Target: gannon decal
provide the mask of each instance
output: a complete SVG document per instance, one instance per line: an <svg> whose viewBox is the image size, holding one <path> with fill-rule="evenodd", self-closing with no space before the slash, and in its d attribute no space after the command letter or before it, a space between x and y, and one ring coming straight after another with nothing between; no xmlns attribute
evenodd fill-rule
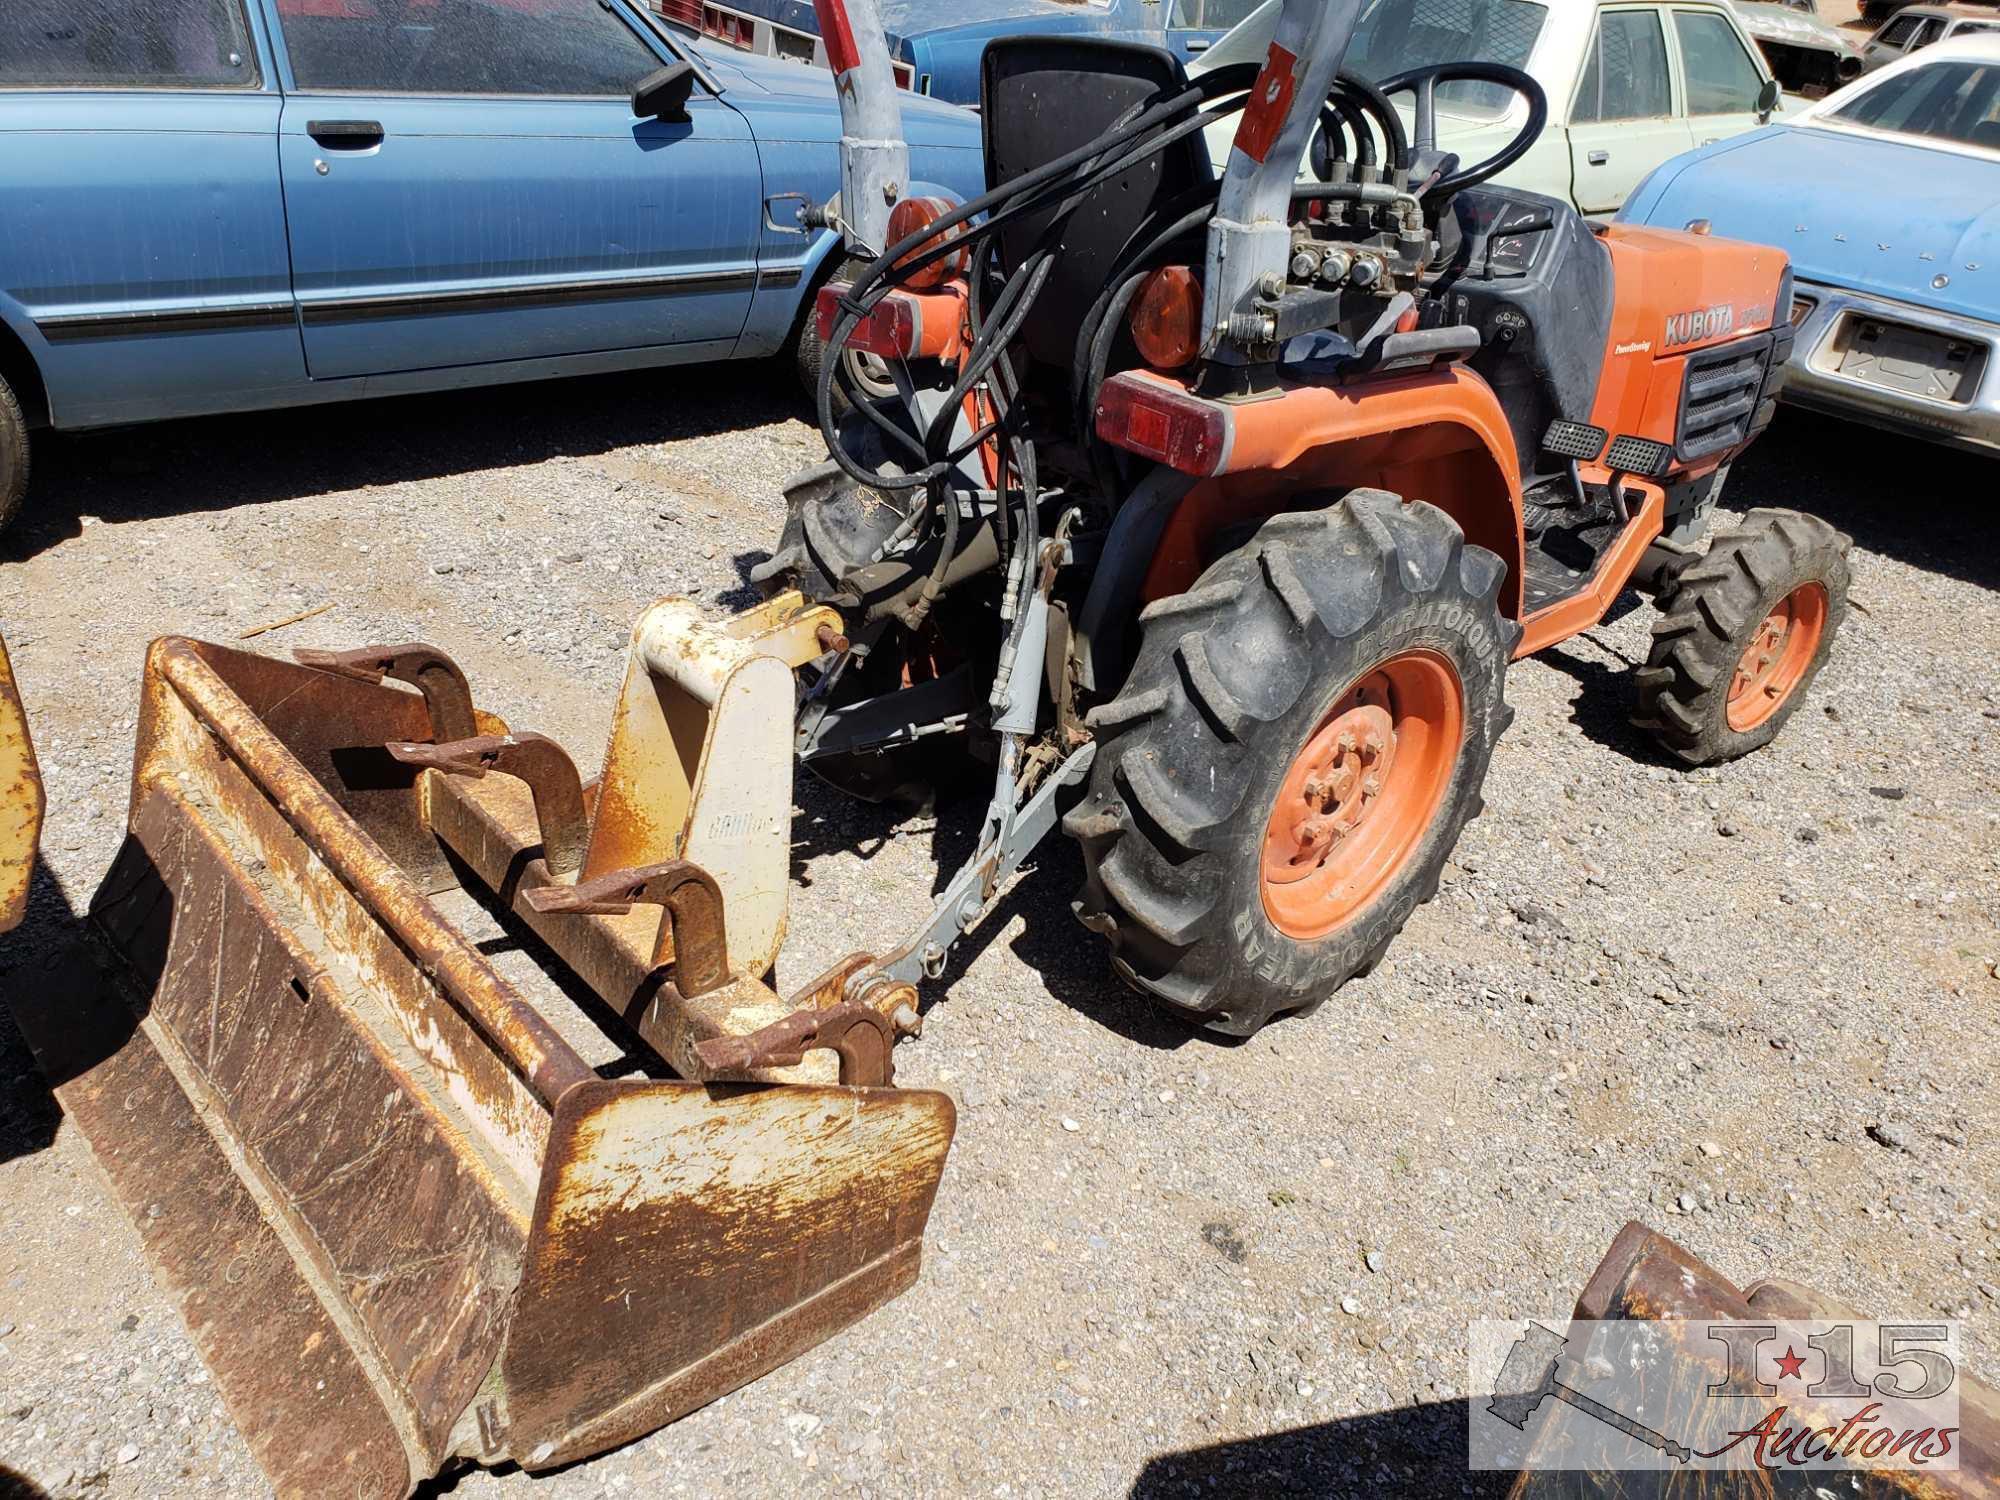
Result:
<svg viewBox="0 0 2000 1500"><path fill-rule="evenodd" d="M1667 349L1720 337L1732 332L1736 326L1736 310L1733 304L1722 304L1703 309L1694 309L1666 318L1662 347Z"/></svg>

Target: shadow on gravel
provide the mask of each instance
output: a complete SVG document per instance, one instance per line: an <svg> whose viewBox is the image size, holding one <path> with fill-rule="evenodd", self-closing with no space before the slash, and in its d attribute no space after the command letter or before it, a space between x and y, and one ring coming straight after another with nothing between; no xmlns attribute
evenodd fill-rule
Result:
<svg viewBox="0 0 2000 1500"><path fill-rule="evenodd" d="M0 540L0 561L21 561L80 533L84 514L115 524L177 513L205 512L278 502L318 493L381 486L610 451L638 444L704 437L808 414L793 378L779 379L761 362L634 372L185 420L94 432L36 434L33 486L19 521Z"/></svg>
<svg viewBox="0 0 2000 1500"><path fill-rule="evenodd" d="M1467 1471L1467 1402L1455 1400L1398 1408L1162 1456L1148 1461L1131 1486L1132 1500L1181 1500L1185 1497L1384 1497L1505 1496L1513 1475Z"/></svg>
<svg viewBox="0 0 2000 1500"><path fill-rule="evenodd" d="M1795 508L1817 514L1854 537L1857 546L1921 568L2000 592L2000 553L1991 544L1991 495L1998 470L1993 460L1787 407L1771 428L1733 467L1723 502L1738 511L1760 506ZM1854 597L1868 605L1869 582L1863 574Z"/></svg>
<svg viewBox="0 0 2000 1500"><path fill-rule="evenodd" d="M63 1113L14 1016L14 1006L32 1002L38 993L65 980L64 960L80 931L82 916L45 864L34 873L27 916L20 928L0 939L0 1163L38 1153L54 1143ZM7 1500L9 1492L0 1483L0 1500Z"/></svg>
<svg viewBox="0 0 2000 1500"><path fill-rule="evenodd" d="M8 1467L0 1464L0 1500L47 1500L47 1493L23 1475Z"/></svg>

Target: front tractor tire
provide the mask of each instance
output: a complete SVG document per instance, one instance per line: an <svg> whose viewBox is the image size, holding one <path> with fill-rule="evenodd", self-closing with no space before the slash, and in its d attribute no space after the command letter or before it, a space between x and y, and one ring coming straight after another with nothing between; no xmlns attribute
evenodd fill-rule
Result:
<svg viewBox="0 0 2000 1500"><path fill-rule="evenodd" d="M1087 793L1064 821L1083 849L1087 879L1075 907L1082 922L1110 939L1116 972L1177 1015L1227 1035L1248 1036L1282 1014L1313 1009L1349 979L1372 968L1419 903L1430 898L1466 823L1482 809L1480 794L1496 741L1510 720L1503 679L1520 630L1497 607L1503 560L1469 544L1444 511L1376 490L1355 490L1325 510L1278 515L1202 574L1192 590L1146 608L1138 657L1122 692L1089 716L1100 743Z"/></svg>
<svg viewBox="0 0 2000 1500"><path fill-rule="evenodd" d="M1826 659L1848 607L1850 539L1821 519L1791 510L1763 509L1750 511L1739 528L1717 535L1704 559L1682 569L1661 605L1648 664L1636 674L1640 700L1634 723L1651 733L1670 754L1691 766L1711 765L1740 757L1770 743L1804 698Z"/></svg>

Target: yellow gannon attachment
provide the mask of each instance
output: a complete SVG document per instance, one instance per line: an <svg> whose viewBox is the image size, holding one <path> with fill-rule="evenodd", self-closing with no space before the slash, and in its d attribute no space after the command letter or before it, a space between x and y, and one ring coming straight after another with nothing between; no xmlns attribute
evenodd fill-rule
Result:
<svg viewBox="0 0 2000 1500"><path fill-rule="evenodd" d="M25 916L45 805L44 792L24 710L4 641L0 638L0 934L13 930Z"/></svg>
<svg viewBox="0 0 2000 1500"><path fill-rule="evenodd" d="M893 1086L891 1011L915 1001L908 990L863 1006L842 995L859 957L784 998L766 980L784 931L791 782L792 671L840 621L790 595L717 627L668 600L640 619L603 776L586 785L561 747L474 708L464 676L441 652L418 644L277 660L179 638L154 643L147 664L127 842L94 901L74 972L21 1015L36 1051L134 1223L252 1448L281 1494L401 1497L456 1457L546 1470L633 1439L783 1363L911 1286L955 1124L947 1096ZM538 968L523 928L557 957ZM1 717L0 750L26 741Z"/></svg>

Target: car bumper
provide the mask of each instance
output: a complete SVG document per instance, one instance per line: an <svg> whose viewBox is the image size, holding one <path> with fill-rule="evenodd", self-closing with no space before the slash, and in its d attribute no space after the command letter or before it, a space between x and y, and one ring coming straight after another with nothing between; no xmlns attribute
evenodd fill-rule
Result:
<svg viewBox="0 0 2000 1500"><path fill-rule="evenodd" d="M1898 432L1985 452L2000 451L2000 325L1801 280L1794 291L1799 303L1811 304L1801 320L1780 397L1783 402L1850 417ZM1881 358L1866 355L1863 344L1878 344L1885 352ZM1925 362L1936 355L1935 370Z"/></svg>

